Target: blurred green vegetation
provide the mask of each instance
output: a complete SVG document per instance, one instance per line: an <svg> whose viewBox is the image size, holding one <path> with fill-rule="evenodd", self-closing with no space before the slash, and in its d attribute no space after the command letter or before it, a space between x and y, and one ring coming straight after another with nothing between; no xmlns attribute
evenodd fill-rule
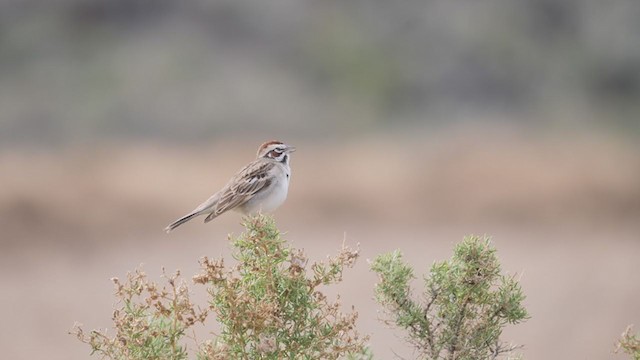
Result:
<svg viewBox="0 0 640 360"><path fill-rule="evenodd" d="M100 138L169 138L178 141L209 138L233 132L266 131L302 136L373 131L403 124L427 127L458 122L494 118L551 129L561 126L622 129L625 133L640 134L640 26L640 2L633 0L592 1L516 0L484 2L410 0L399 3L362 1L290 1L224 0L220 1L116 0L61 0L53 2L25 0L0 3L0 139L3 144L77 142Z"/></svg>

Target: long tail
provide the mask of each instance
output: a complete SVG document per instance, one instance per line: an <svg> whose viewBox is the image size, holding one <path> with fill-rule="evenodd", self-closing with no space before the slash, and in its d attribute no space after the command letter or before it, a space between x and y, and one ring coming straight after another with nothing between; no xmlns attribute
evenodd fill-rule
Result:
<svg viewBox="0 0 640 360"><path fill-rule="evenodd" d="M199 216L201 212L194 212L180 218L169 225L163 230L168 233L177 227L187 222L193 218Z"/></svg>

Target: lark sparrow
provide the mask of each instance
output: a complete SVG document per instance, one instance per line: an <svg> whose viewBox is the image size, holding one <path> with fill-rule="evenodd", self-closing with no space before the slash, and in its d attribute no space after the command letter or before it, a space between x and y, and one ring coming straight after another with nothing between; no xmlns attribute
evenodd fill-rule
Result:
<svg viewBox="0 0 640 360"><path fill-rule="evenodd" d="M169 232L184 223L195 217L206 214L205 223L210 221L228 210L236 210L246 215L256 213L260 211L273 211L284 202L287 196L291 172L289 164L290 154L296 149L279 141L270 141L261 145L258 149L256 159L243 168L219 191L188 214L180 218L166 227L164 231Z"/></svg>

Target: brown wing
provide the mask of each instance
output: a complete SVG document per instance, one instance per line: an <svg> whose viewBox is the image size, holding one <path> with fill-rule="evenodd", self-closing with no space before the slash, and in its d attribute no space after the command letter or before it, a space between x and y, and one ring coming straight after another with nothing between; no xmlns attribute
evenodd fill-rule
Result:
<svg viewBox="0 0 640 360"><path fill-rule="evenodd" d="M243 204L254 196L262 189L270 185L271 180L268 175L270 171L276 164L272 162L259 162L247 165L245 168L241 169L239 173L231 179L223 189L218 193L219 197L215 209L205 220L206 223L219 215L225 212Z"/></svg>

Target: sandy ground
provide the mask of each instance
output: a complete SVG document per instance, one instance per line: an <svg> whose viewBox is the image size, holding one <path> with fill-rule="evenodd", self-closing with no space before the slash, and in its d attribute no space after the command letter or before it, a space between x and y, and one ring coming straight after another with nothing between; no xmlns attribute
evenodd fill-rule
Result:
<svg viewBox="0 0 640 360"><path fill-rule="evenodd" d="M614 342L629 323L640 326L640 260L640 153L636 146L592 136L570 139L530 138L517 134L482 134L464 132L425 140L404 136L391 139L376 137L347 142L315 142L297 143L289 201L276 213L277 222L294 246L304 248L313 261L336 253L345 237L348 244L360 243L362 257L353 270L346 272L343 283L326 291L331 294L340 293L345 306L354 305L360 314L359 325L363 333L369 333L376 359L392 359L395 353L409 360L415 355L402 339L402 333L385 327L373 298L375 275L368 270L367 258L399 248L420 273L426 271L432 262L450 257L452 246L468 233L492 235L505 272L518 274L527 297L525 304L533 318L523 324L507 328L503 339L524 345L523 356L529 359L586 359L625 358L613 354ZM219 142L208 147L164 146L157 144L86 147L57 150L18 150L0 152L0 223L2 227L0 269L3 275L3 293L1 297L0 345L5 359L88 359L90 349L66 333L77 320L88 329L109 327L113 302L111 276L122 277L141 263L152 278L158 279L161 267L180 270L188 278L198 272L197 260L204 255L230 257L226 234L242 232L238 214L228 214L205 226L199 221L190 223L168 235L161 231L167 223L195 206L225 182L230 175L253 156L254 140ZM194 287L194 296L204 304L202 288Z"/></svg>

